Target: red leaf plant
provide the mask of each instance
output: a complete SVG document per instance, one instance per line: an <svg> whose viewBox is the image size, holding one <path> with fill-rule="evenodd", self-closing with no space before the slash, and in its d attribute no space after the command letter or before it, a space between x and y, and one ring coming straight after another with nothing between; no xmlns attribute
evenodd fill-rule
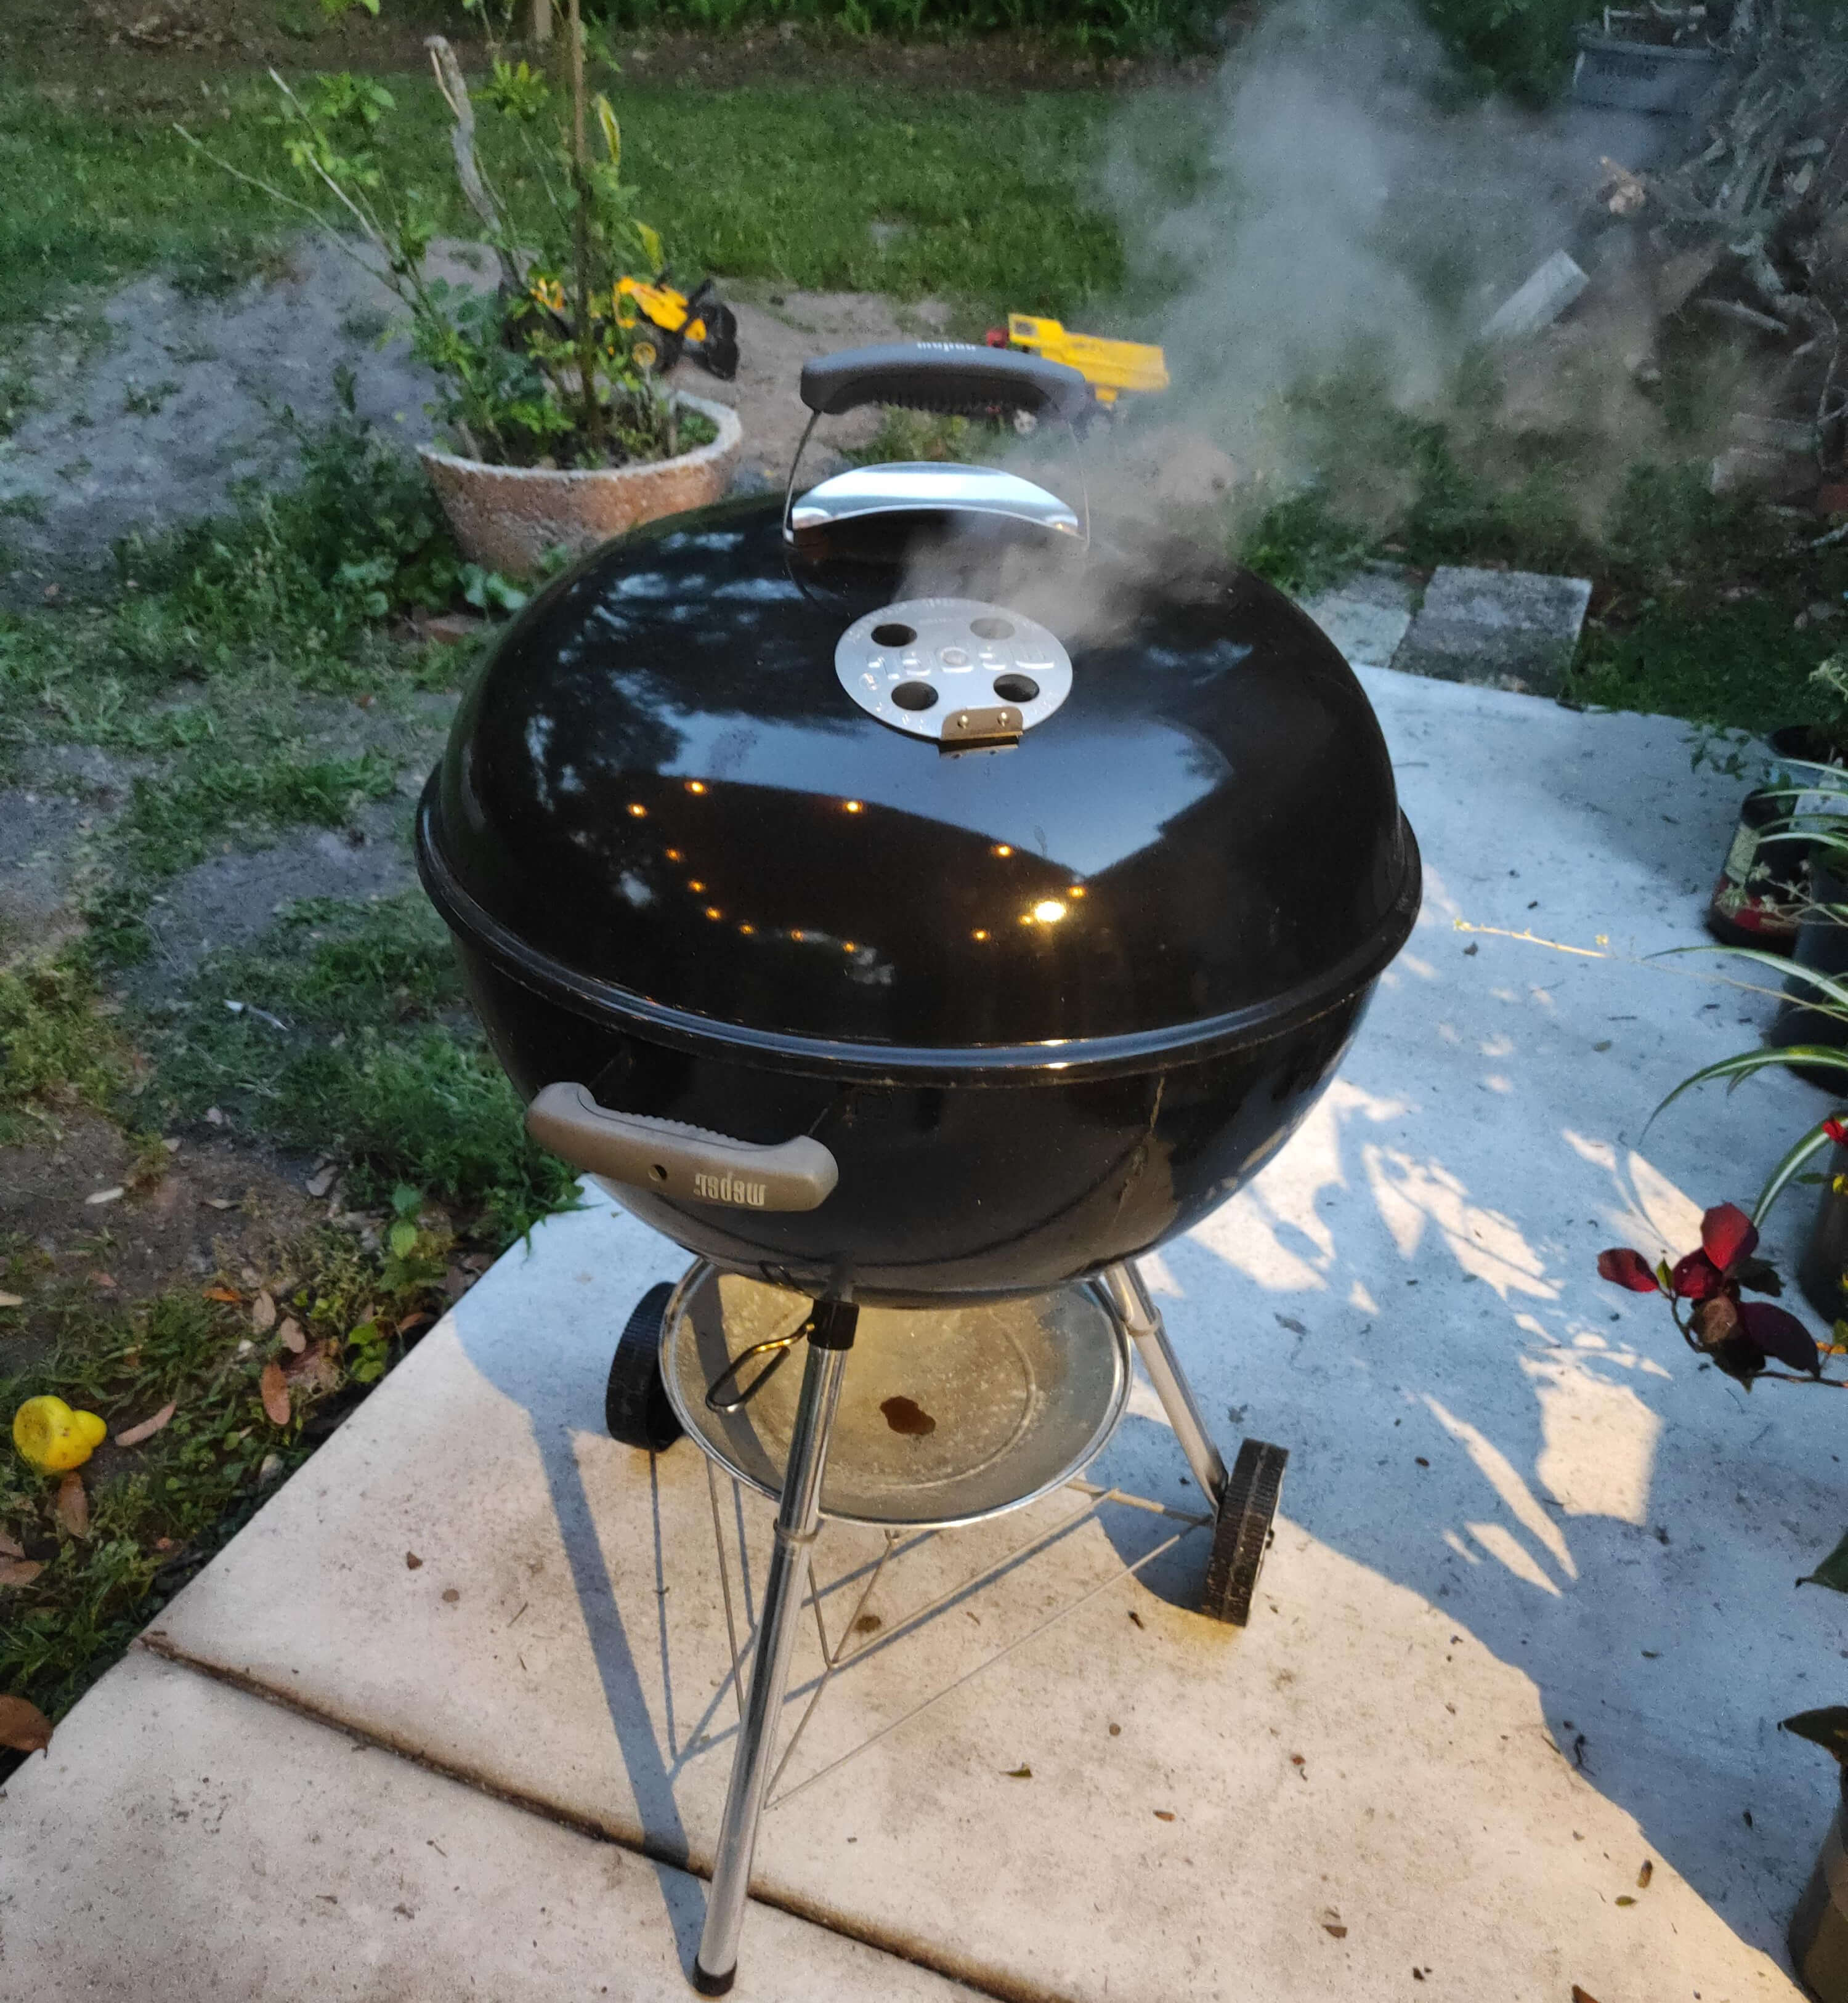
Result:
<svg viewBox="0 0 1848 2003"><path fill-rule="evenodd" d="M1690 1347L1748 1389L1773 1359L1814 1380L1824 1381L1818 1347L1794 1315L1766 1301L1745 1301L1741 1289L1773 1295L1782 1292L1782 1280L1768 1262L1755 1256L1759 1233L1745 1212L1734 1204L1724 1204L1706 1211L1702 1220L1701 1244L1671 1267L1664 1261L1652 1267L1643 1254L1629 1248L1612 1248L1599 1254L1597 1269L1603 1279L1633 1292L1666 1295L1677 1327Z"/></svg>

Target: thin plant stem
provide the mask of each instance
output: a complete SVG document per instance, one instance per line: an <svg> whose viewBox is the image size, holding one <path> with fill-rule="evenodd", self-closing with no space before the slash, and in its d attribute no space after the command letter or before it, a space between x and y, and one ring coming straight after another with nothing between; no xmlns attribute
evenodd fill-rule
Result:
<svg viewBox="0 0 1848 2003"><path fill-rule="evenodd" d="M591 201L586 128L586 85L581 0L569 0L568 16L569 75L572 100L572 161L575 199L574 228L575 295L573 301L583 425L586 442L593 457L600 457L604 444L604 416L597 385L595 333L591 315Z"/></svg>

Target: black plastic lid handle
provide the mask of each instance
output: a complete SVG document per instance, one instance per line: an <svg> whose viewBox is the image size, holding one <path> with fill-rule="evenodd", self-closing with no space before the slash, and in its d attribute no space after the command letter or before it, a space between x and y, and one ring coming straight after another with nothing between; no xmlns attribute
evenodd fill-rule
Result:
<svg viewBox="0 0 1848 2003"><path fill-rule="evenodd" d="M1072 421L1088 406L1090 393L1083 376L1076 369L1030 354L958 342L882 344L810 359L802 369L800 388L803 402L817 415L836 415L875 401L949 414L978 415L998 407Z"/></svg>
<svg viewBox="0 0 1848 2003"><path fill-rule="evenodd" d="M920 342L868 346L811 359L803 365L800 380L800 396L811 413L789 470L784 495L783 532L786 543L796 540L792 523L797 474L810 438L818 420L876 402L951 415L982 416L1000 408L1066 420L1076 442L1076 420L1092 400L1089 385L1080 370L1034 354L961 343ZM1087 545L1090 537L1087 495L1083 533Z"/></svg>

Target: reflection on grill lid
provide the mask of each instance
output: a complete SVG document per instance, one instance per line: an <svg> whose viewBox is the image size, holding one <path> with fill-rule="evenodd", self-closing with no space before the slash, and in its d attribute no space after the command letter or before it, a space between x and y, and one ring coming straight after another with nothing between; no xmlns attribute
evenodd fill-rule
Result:
<svg viewBox="0 0 1848 2003"><path fill-rule="evenodd" d="M1102 536L1087 551L1058 523L1033 532L957 508L964 470L943 469L908 542L903 517L885 519L877 561L807 565L784 546L777 502L751 498L677 518L608 546L555 583L512 624L460 712L423 827L434 891L467 899L498 932L568 974L720 1026L936 1050L1187 1034L1234 1012L1328 1006L1370 978L1404 939L1418 872L1378 726L1356 680L1321 631L1277 592L1244 573L1126 561ZM835 670L838 645L855 621L905 598L950 595L1040 621L1069 657L1069 694L1008 749L968 753L895 729L853 699ZM987 671L938 661L939 680L973 709Z"/></svg>

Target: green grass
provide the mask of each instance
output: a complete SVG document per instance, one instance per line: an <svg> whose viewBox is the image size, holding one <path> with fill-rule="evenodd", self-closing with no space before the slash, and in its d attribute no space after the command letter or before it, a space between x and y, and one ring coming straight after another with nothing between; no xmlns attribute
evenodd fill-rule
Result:
<svg viewBox="0 0 1848 2003"><path fill-rule="evenodd" d="M573 1174L526 1138L518 1099L469 1016L450 945L441 922L418 893L360 906L319 899L296 907L256 949L213 956L191 986L191 1003L162 1040L154 1102L174 1117L194 1117L214 1103L285 1146L324 1150L344 1161L348 1192L363 1204L404 1183L479 1222L479 1229L502 1243L572 1198ZM247 1005L237 1015L225 1009L226 997Z"/></svg>
<svg viewBox="0 0 1848 2003"><path fill-rule="evenodd" d="M1839 627L1795 631L1788 596L1766 593L1734 604L1657 600L1646 603L1626 624L1593 623L1567 687L1570 698L1591 705L1669 714L1712 725L1761 734L1785 723L1823 723L1837 720L1808 680L1816 666L1843 643Z"/></svg>
<svg viewBox="0 0 1848 2003"><path fill-rule="evenodd" d="M792 20L861 37L964 37L997 33L1045 35L1055 44L1101 56L1195 50L1210 46L1223 10L1202 0L613 0L601 11L612 24L632 29L660 26L720 33Z"/></svg>
<svg viewBox="0 0 1848 2003"><path fill-rule="evenodd" d="M1112 289L1123 268L1115 225L1083 198L1109 100L1094 93L925 92L859 84L806 89L775 85L724 91L643 82L631 74L616 79L612 93L625 128L625 173L639 186L641 211L661 231L677 269L821 288L862 288L968 301L973 311L1069 311ZM69 285L107 282L157 267L177 267L200 294L232 288L295 224L267 199L194 153L170 128L179 119L232 164L296 192L302 185L282 159L271 86L243 79L136 109L57 96L0 72L0 324L34 320ZM447 117L427 75L390 79L399 108L380 128L377 152L388 178L427 190L446 229L465 227L447 152ZM506 162L500 177L516 207L537 201L537 185L521 164ZM882 246L870 229L876 220L904 225Z"/></svg>
<svg viewBox="0 0 1848 2003"><path fill-rule="evenodd" d="M128 1058L118 1030L97 1011L100 997L93 975L79 959L65 956L24 958L0 967L0 1145L18 1141L29 1131L28 1113L34 1106L77 1103L100 1109L107 1106L127 1081Z"/></svg>
<svg viewBox="0 0 1848 2003"><path fill-rule="evenodd" d="M214 750L188 754L170 776L160 779L136 778L121 841L132 851L139 875L153 880L194 865L234 834L241 846L281 827L303 824L337 827L346 825L361 802L389 797L395 786L395 767L377 752L301 762L287 749L256 764Z"/></svg>

